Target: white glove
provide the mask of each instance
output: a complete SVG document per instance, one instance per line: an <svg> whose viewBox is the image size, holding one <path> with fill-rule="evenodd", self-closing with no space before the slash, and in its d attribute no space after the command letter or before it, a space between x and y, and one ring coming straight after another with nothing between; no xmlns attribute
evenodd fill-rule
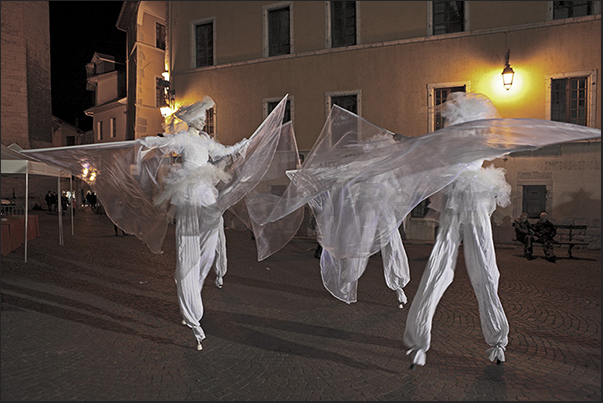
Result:
<svg viewBox="0 0 603 403"><path fill-rule="evenodd" d="M161 144L164 140L164 138L156 136L149 136L137 139L137 141L141 143L144 146L150 148L156 146L160 146Z"/></svg>
<svg viewBox="0 0 603 403"><path fill-rule="evenodd" d="M238 148L238 150L237 151L244 156L249 145L249 140L250 139L244 138L237 144Z"/></svg>

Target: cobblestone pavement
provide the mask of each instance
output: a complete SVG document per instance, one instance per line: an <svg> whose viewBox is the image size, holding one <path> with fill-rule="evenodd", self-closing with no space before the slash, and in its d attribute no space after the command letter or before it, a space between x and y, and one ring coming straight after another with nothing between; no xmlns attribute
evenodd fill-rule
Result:
<svg viewBox="0 0 603 403"><path fill-rule="evenodd" d="M574 259L560 259L554 264L543 259L541 249L535 249L538 260L526 261L519 246L498 246L497 257L501 274L500 295L511 326L505 364L497 366L489 361L479 323L477 303L465 271L461 248L456 278L437 308L427 364L412 371L402 338L408 306L399 310L395 294L386 287L378 254L372 257L359 285L358 303L348 305L335 299L323 287L312 240L296 238L282 250L262 262L257 262L255 245L247 230L226 229L229 267L222 290L215 287L211 273L202 292L206 310L202 323L207 335L202 351L196 351L192 331L180 323L173 273L175 260L173 225L169 228L162 255L155 255L135 236L115 236L112 224L105 215L97 215L85 208L76 212L74 237L68 217L64 218L65 243L59 247L57 216L38 211L41 236L28 243L28 261L24 263L24 246L1 259L1 401L128 400L267 400L513 400L544 401L601 400L601 250L574 250ZM432 244L406 243L411 267L411 281L405 289L410 301L414 295ZM558 249L557 256L566 256L566 249Z"/></svg>

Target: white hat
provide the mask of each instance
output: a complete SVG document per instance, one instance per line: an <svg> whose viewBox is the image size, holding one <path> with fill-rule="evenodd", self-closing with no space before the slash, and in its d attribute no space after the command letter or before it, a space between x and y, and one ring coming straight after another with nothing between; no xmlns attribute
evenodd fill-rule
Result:
<svg viewBox="0 0 603 403"><path fill-rule="evenodd" d="M199 130L203 130L205 125L206 115L206 110L212 108L215 104L212 98L206 95L202 100L191 105L185 105L180 107L175 113L178 118L184 121L191 127L193 127Z"/></svg>
<svg viewBox="0 0 603 403"><path fill-rule="evenodd" d="M464 122L484 119L499 118L498 112L489 98L482 94L475 93L453 92L448 95L446 102L442 105L441 116L446 119L446 126L449 126Z"/></svg>

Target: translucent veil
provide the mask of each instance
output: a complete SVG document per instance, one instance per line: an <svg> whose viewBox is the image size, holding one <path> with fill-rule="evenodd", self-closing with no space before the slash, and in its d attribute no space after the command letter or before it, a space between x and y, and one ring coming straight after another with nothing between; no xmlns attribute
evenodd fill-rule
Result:
<svg viewBox="0 0 603 403"><path fill-rule="evenodd" d="M338 298L348 302L355 302L355 283L362 274L365 265L362 260L387 247L396 231L410 211L419 203L454 181L468 166L476 161L491 160L513 152L532 150L552 144L600 137L600 130L571 124L534 119L482 119L454 125L419 137L397 136L395 141L392 132L385 130L354 114L334 105L320 135L301 168L289 173L292 181L279 199L256 195L254 202L247 205L251 220L262 226L281 220L307 203L312 207L316 217L320 243L331 262L321 263L324 286ZM266 257L277 251L266 250ZM398 284L406 284L400 278Z"/></svg>
<svg viewBox="0 0 603 403"><path fill-rule="evenodd" d="M283 247L295 236L302 222L304 215L303 206L293 208L284 216L274 221L261 224L250 217L249 210L259 214L269 214L269 212L283 195L290 181L285 172L299 168L300 163L298 150L292 124L288 122L282 126L280 138L276 146L276 150L266 173L252 191L248 192L244 199L231 207L230 209L254 234L256 242L258 261L263 260Z"/></svg>
<svg viewBox="0 0 603 403"><path fill-rule="evenodd" d="M22 152L35 158L61 168L82 179L88 183L102 204L108 217L118 226L126 232L137 236L155 253L160 253L170 219L166 205L156 206L153 202L154 197L160 193L164 185L163 177L170 167L172 158L171 153L162 152L160 148L145 148L138 140L108 143L40 149L24 150ZM249 138L249 145L244 155L229 157L217 162L228 174L229 180L218 184L219 193L217 207L223 212L232 207L259 184L272 165L282 133L282 122L285 110L287 96L285 96L276 107ZM293 136L293 131L287 132L287 136Z"/></svg>
<svg viewBox="0 0 603 403"><path fill-rule="evenodd" d="M170 166L170 156L165 156L157 149L143 151L143 145L135 140L111 143L28 150L21 151L45 162L62 168L87 182L96 194L108 217L127 233L135 235L146 243L153 253L161 253L161 248L169 221L167 212L163 207L153 205L153 199L161 190L161 177Z"/></svg>

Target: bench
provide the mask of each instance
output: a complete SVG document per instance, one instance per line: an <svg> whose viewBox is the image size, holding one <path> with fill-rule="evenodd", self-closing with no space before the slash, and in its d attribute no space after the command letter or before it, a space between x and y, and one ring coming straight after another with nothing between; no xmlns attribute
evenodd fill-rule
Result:
<svg viewBox="0 0 603 403"><path fill-rule="evenodd" d="M587 246L590 242L574 240L574 235L585 235L587 227L586 225L568 225L560 224L555 226L557 231L553 245L568 245L568 256L571 260L572 256L572 251L573 247L577 245L582 246Z"/></svg>

